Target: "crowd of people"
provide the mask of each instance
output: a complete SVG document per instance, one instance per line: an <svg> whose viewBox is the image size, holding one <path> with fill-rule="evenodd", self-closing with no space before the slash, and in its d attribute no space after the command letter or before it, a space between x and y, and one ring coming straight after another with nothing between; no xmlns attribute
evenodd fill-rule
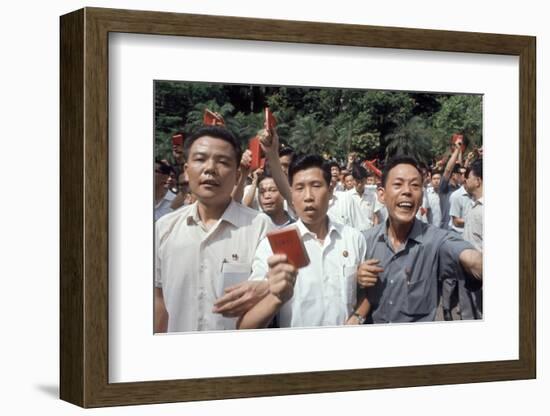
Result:
<svg viewBox="0 0 550 416"><path fill-rule="evenodd" d="M242 151L234 135L224 125L206 125L187 137L179 132L172 137L173 162L158 159L155 163L155 312L155 332L174 332L275 327L306 327L482 318L483 181L481 149L466 154L464 136L458 136L447 159L429 167L408 156L397 156L387 161L380 172L362 163L354 153L349 155L345 166L315 154L299 154L289 147L281 144L275 128L265 128L258 134L266 163L252 171L250 150ZM284 254L274 254L266 236L272 229L296 227L310 260L307 266L296 269Z"/></svg>

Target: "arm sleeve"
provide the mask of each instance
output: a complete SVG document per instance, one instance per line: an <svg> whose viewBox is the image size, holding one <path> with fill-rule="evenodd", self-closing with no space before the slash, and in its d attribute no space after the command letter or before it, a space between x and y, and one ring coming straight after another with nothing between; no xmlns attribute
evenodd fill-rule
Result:
<svg viewBox="0 0 550 416"><path fill-rule="evenodd" d="M442 177L440 183L439 193L441 194L445 194L449 192L449 180Z"/></svg>
<svg viewBox="0 0 550 416"><path fill-rule="evenodd" d="M256 250L252 265L252 272L248 280L264 280L268 271L267 258L271 256L272 252L271 247L267 238L264 238L259 244Z"/></svg>
<svg viewBox="0 0 550 416"><path fill-rule="evenodd" d="M458 234L449 231L440 246L439 253L439 272L440 278L445 278L463 273L462 268L460 264L459 257L462 252L467 249L475 249L472 245L464 240Z"/></svg>
<svg viewBox="0 0 550 416"><path fill-rule="evenodd" d="M160 251L159 247L160 243L160 236L161 230L159 226L159 221L155 225L155 237L154 241L155 247L154 246L155 251L155 255L154 260L155 264L154 271L154 287L158 288L162 288L162 276L161 271L162 269Z"/></svg>
<svg viewBox="0 0 550 416"><path fill-rule="evenodd" d="M452 193L449 199L450 209L448 214L452 217L462 218L462 212L460 205L460 200L457 193L455 192L453 193Z"/></svg>

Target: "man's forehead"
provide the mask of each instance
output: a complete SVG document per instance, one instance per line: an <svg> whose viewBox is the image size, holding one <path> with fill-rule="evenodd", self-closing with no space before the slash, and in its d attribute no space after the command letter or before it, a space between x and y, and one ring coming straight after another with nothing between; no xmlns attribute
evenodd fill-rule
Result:
<svg viewBox="0 0 550 416"><path fill-rule="evenodd" d="M421 178L421 173L413 166L409 164L402 163L395 166L389 171L388 177L393 179L398 177L410 179Z"/></svg>
<svg viewBox="0 0 550 416"><path fill-rule="evenodd" d="M263 179L262 179L259 185L260 188L266 188L275 186L275 182L274 182L273 178L265 178Z"/></svg>
<svg viewBox="0 0 550 416"><path fill-rule="evenodd" d="M233 151L233 146L228 142L222 139L209 136L202 136L193 142L190 149L190 153L200 152L203 153L211 153L212 150L222 151L227 153L227 149Z"/></svg>
<svg viewBox="0 0 550 416"><path fill-rule="evenodd" d="M323 175L323 171L318 167L313 167L302 170L301 170L295 173L293 178L293 182L300 181L301 181L324 180Z"/></svg>

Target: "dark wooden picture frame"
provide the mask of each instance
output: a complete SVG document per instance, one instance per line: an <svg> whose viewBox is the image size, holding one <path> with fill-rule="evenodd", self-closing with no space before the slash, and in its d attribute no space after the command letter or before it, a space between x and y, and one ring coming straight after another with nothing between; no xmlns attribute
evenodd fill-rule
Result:
<svg viewBox="0 0 550 416"><path fill-rule="evenodd" d="M535 37L289 21L91 8L85 8L61 17L60 26L61 177L60 318L60 399L85 407L92 407L327 392L536 378L536 257L536 152L535 148L536 102L536 42ZM108 374L108 190L108 36L112 32L338 45L508 55L519 57L519 147L521 204L519 208L519 359L515 360L299 373L124 383L109 383Z"/></svg>

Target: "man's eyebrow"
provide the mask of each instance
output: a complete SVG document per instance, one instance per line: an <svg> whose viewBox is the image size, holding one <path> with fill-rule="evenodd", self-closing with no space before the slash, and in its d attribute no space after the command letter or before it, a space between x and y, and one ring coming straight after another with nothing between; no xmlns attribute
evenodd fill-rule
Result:
<svg viewBox="0 0 550 416"><path fill-rule="evenodd" d="M400 176L397 177L392 179L392 181L400 180L403 181L407 181L411 182L416 180L420 181L421 179L416 176L413 178L408 179Z"/></svg>

